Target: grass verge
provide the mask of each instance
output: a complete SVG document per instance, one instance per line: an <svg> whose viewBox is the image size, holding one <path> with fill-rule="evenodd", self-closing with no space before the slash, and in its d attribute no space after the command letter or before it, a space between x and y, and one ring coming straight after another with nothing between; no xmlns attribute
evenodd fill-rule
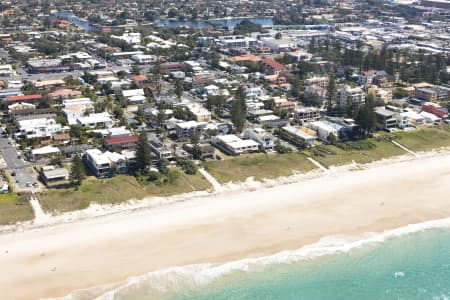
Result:
<svg viewBox="0 0 450 300"><path fill-rule="evenodd" d="M211 161L205 163L205 167L219 182L224 183L232 181L243 181L248 177L252 176L257 180L273 178L292 175L295 172L306 172L310 171L316 167L302 154L298 153L293 153L281 154L271 153L269 154L254 154L242 155L231 159L220 161Z"/></svg>
<svg viewBox="0 0 450 300"><path fill-rule="evenodd" d="M182 174L174 183L161 185L161 186L151 183L140 184L135 177L126 175L120 175L107 179L98 179L94 177L87 178L78 189L71 188L65 189L53 189L39 194L40 201L42 206L45 211L55 214L87 208L91 203L108 204L115 204L123 202L133 198L140 199L149 196L168 196L176 194L190 192L194 190L205 190L210 188L209 182L199 173L192 175Z"/></svg>
<svg viewBox="0 0 450 300"><path fill-rule="evenodd" d="M13 224L19 222L30 220L34 218L34 214L31 206L28 200L23 196L19 195L16 193L9 193L5 194L0 194L0 225L6 225Z"/></svg>
<svg viewBox="0 0 450 300"><path fill-rule="evenodd" d="M332 145L320 145L308 152L309 155L326 167L342 165L354 162L359 163L367 163L386 158L407 154L405 151L396 146L391 141L378 141L372 138L366 140L354 142L348 142L340 144L339 147Z"/></svg>
<svg viewBox="0 0 450 300"><path fill-rule="evenodd" d="M443 125L441 126L435 126L423 127L413 131L403 132L398 132L394 134L395 140L409 149L413 151L425 151L450 146L450 125Z"/></svg>

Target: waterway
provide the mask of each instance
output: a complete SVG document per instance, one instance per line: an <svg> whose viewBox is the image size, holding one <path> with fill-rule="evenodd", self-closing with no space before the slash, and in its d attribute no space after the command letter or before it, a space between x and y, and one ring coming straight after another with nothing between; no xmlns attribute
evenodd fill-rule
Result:
<svg viewBox="0 0 450 300"><path fill-rule="evenodd" d="M204 21L201 20L197 21L177 21L164 19L162 20L158 20L154 23L158 26L164 26L168 27L173 28L181 26L186 26L200 29L203 28L212 28L214 25L225 26L229 28L233 28L242 21L246 19L254 23L264 26L273 26L273 21L272 17L262 17L260 18L239 18L219 19ZM91 24L87 21L83 20L76 16L73 12L69 11L61 11L54 14L56 15L54 16L67 18L70 21L77 26L85 30L90 31L94 31L98 29L97 27Z"/></svg>

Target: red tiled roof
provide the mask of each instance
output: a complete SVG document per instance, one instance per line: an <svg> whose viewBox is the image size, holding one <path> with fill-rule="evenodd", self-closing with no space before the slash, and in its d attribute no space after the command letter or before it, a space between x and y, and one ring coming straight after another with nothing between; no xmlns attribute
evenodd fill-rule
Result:
<svg viewBox="0 0 450 300"><path fill-rule="evenodd" d="M138 136L134 135L132 135L130 136L112 137L105 140L105 145L107 146L118 145L128 143L136 143L138 140Z"/></svg>
<svg viewBox="0 0 450 300"><path fill-rule="evenodd" d="M231 62L249 61L254 62L258 62L262 60L261 57L253 55L248 55L244 56L234 56L227 59Z"/></svg>
<svg viewBox="0 0 450 300"><path fill-rule="evenodd" d="M9 102L27 101L38 100L42 98L42 95L38 94L31 94L33 95L15 96L10 96L5 99Z"/></svg>
<svg viewBox="0 0 450 300"><path fill-rule="evenodd" d="M145 75L136 75L131 78L135 81L139 82L143 81L147 81L148 79L149 78Z"/></svg>
<svg viewBox="0 0 450 300"><path fill-rule="evenodd" d="M260 63L271 68L276 71L280 71L285 69L284 65L281 64L272 59L268 58L263 58Z"/></svg>
<svg viewBox="0 0 450 300"><path fill-rule="evenodd" d="M53 137L54 140L69 140L70 138L70 134L66 133L61 133L63 134L55 134Z"/></svg>

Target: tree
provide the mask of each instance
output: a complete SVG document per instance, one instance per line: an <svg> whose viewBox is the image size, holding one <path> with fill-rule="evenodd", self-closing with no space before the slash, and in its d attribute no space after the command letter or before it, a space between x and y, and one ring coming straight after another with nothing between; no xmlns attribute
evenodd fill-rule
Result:
<svg viewBox="0 0 450 300"><path fill-rule="evenodd" d="M359 125L365 136L368 136L370 132L374 130L376 127L376 120L375 107L376 101L374 96L371 92L367 97L366 102L359 108L356 119L357 124Z"/></svg>
<svg viewBox="0 0 450 300"><path fill-rule="evenodd" d="M330 113L333 111L333 106L336 102L336 84L334 74L331 74L329 78L329 82L327 90L328 102L327 108L327 112Z"/></svg>
<svg viewBox="0 0 450 300"><path fill-rule="evenodd" d="M235 97L236 98L232 101L231 108L231 116L233 124L239 133L243 130L245 124L246 114L246 107L244 91L242 86L239 86L236 92Z"/></svg>
<svg viewBox="0 0 450 300"><path fill-rule="evenodd" d="M277 32L275 35L275 39L279 39L277 40L282 39L282 35L281 32Z"/></svg>
<svg viewBox="0 0 450 300"><path fill-rule="evenodd" d="M73 185L77 186L81 185L82 181L86 176L85 167L84 169L84 164L81 157L79 155L75 155L75 156L72 163L71 170L70 178Z"/></svg>
<svg viewBox="0 0 450 300"><path fill-rule="evenodd" d="M150 146L148 142L147 136L145 132L142 132L139 136L139 138L136 147L136 166L137 170L143 170L145 171L150 164L152 159Z"/></svg>
<svg viewBox="0 0 450 300"><path fill-rule="evenodd" d="M183 93L183 86L181 81L180 80L176 80L174 86L175 84L175 93L178 98L182 98L181 97Z"/></svg>

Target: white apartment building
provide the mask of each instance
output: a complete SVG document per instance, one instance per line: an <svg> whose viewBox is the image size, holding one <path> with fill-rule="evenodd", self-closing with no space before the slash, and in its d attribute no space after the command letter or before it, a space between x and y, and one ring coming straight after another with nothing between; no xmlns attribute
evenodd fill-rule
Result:
<svg viewBox="0 0 450 300"><path fill-rule="evenodd" d="M62 111L68 121L68 125L77 125L77 119L86 115L86 114L90 114L94 112L94 107L90 98L78 98L76 99L69 99L63 100L62 104L63 108Z"/></svg>
<svg viewBox="0 0 450 300"><path fill-rule="evenodd" d="M341 108L345 108L349 105L351 104L355 104L357 106L362 105L365 101L365 95L364 91L360 88L358 87L352 88L348 86L347 86L343 88L342 88L337 91L337 95L336 99L337 103L337 106Z"/></svg>
<svg viewBox="0 0 450 300"><path fill-rule="evenodd" d="M253 152L259 152L259 144L252 140L246 139L248 140L243 140L235 135L230 134L228 135L224 135L213 137L213 141L215 145L225 152L231 155L236 155Z"/></svg>
<svg viewBox="0 0 450 300"><path fill-rule="evenodd" d="M256 127L258 128L249 128L244 131L243 135L244 139L249 139L254 141L258 143L262 148L266 150L270 150L274 148L275 146L275 139L272 134L268 133L267 131L262 128Z"/></svg>
<svg viewBox="0 0 450 300"><path fill-rule="evenodd" d="M219 37L216 41L216 45L217 45L222 48L235 49L245 49L250 47L255 46L258 44L258 40L252 38L239 35L233 35L231 36L223 36Z"/></svg>
<svg viewBox="0 0 450 300"><path fill-rule="evenodd" d="M77 123L78 126L85 127L94 128L98 126L105 126L103 127L109 128L113 127L113 121L111 117L108 112L102 112L104 113L99 113L91 114L88 116L79 117L76 119Z"/></svg>
<svg viewBox="0 0 450 300"><path fill-rule="evenodd" d="M131 56L131 60L132 60L138 64L148 64L155 63L156 61L156 56L152 55L138 54L136 54Z"/></svg>
<svg viewBox="0 0 450 300"><path fill-rule="evenodd" d="M55 119L50 117L48 118L41 118L17 121L18 132L14 134L16 138L37 138L50 137L59 132L63 132L63 128L61 124L57 123Z"/></svg>
<svg viewBox="0 0 450 300"><path fill-rule="evenodd" d="M175 128L177 137L180 138L188 138L195 135L197 136L201 136L207 124L202 122L202 123L195 121L188 121L186 122L176 123Z"/></svg>

